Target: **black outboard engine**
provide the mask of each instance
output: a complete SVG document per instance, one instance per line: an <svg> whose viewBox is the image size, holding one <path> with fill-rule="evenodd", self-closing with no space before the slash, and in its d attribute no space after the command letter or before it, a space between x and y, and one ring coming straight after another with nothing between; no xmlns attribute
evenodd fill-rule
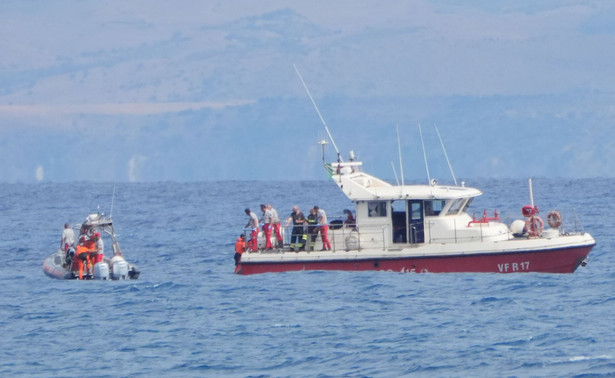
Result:
<svg viewBox="0 0 615 378"><path fill-rule="evenodd" d="M130 279L138 279L140 272L140 271L135 268L137 267L132 266L130 270L128 271L128 275Z"/></svg>

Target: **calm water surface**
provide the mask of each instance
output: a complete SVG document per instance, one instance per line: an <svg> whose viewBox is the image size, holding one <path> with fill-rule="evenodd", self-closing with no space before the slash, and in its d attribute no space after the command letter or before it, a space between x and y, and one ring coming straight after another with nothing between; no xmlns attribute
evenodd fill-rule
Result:
<svg viewBox="0 0 615 378"><path fill-rule="evenodd" d="M78 223L97 209L109 214L114 184L0 184L0 254L5 262L0 269L0 375L5 376L316 376L350 375L359 376L615 376L615 292L613 179L572 180L562 179L534 179L534 197L544 213L555 208L563 212L568 229L584 227L599 243L590 255L588 266L570 275L524 274L409 274L378 272L300 272L243 276L233 275L233 243L247 219L242 209L250 207L257 211L261 202L272 202L284 218L296 202L304 210L316 204L328 211L329 217L342 216L342 209L353 207L333 183L324 181L271 183L251 182L117 184L112 210L119 239L127 258L143 271L138 281L109 282L52 280L42 273L42 260L58 246L63 222ZM474 202L472 211L499 209L504 220L520 218L520 208L528 202L526 180L474 180L467 185L480 187L485 193Z"/></svg>

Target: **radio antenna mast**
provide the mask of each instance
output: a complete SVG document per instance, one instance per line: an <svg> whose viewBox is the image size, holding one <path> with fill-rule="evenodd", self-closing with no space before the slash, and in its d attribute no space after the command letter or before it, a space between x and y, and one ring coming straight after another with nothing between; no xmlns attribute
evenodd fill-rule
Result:
<svg viewBox="0 0 615 378"><path fill-rule="evenodd" d="M394 175L397 185L399 186L399 181L397 175L396 170L394 166L394 164L391 160L391 165Z"/></svg>
<svg viewBox="0 0 615 378"><path fill-rule="evenodd" d="M404 179L404 175L402 159L401 148L399 132L399 126L397 125L396 127L397 133L398 151L400 167L400 171L402 186L406 185L405 184Z"/></svg>
<svg viewBox="0 0 615 378"><path fill-rule="evenodd" d="M437 127L435 123L434 122L434 127L435 129L441 144L445 157L449 167L449 169L453 178L456 187L457 186L458 186L456 178L451 164L447 154L446 150L439 132Z"/></svg>
<svg viewBox="0 0 615 378"><path fill-rule="evenodd" d="M116 187L116 183L114 183L112 198L110 211L109 218L112 218L112 214L114 202L115 193Z"/></svg>
<svg viewBox="0 0 615 378"><path fill-rule="evenodd" d="M322 116L320 111L312 96L299 71L294 63L293 66L301 81L303 86L307 93L321 121L324 126L330 140L336 152L338 157L338 161L343 161L340 154L339 150L336 145L328 127Z"/></svg>
<svg viewBox="0 0 615 378"><path fill-rule="evenodd" d="M428 180L428 181L431 186L431 179L429 170L428 165L425 148L422 131L421 125L419 123L419 130L422 146L424 158Z"/></svg>

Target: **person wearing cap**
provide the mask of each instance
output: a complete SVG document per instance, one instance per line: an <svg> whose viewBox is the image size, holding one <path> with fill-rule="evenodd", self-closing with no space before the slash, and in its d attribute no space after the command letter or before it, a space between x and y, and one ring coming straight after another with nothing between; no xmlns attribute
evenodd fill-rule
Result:
<svg viewBox="0 0 615 378"><path fill-rule="evenodd" d="M247 244L250 250L250 251L254 252L258 250L258 242L257 237L258 239L259 225L258 218L255 213L248 208L244 210L249 219L249 220L245 227L246 228L251 230L251 235L249 240Z"/></svg>
<svg viewBox="0 0 615 378"><path fill-rule="evenodd" d="M92 235L92 239L94 242L94 248L92 252L91 253L91 259L92 265L94 265L98 263L103 261L104 255L104 243L100 234L100 233L96 232Z"/></svg>
<svg viewBox="0 0 615 378"><path fill-rule="evenodd" d="M235 244L235 253L234 257L235 265L236 267L238 265L241 259L241 256L246 249L245 234L240 234Z"/></svg>
<svg viewBox="0 0 615 378"><path fill-rule="evenodd" d="M321 235L321 239L323 246L322 251L331 250L331 245L328 238L328 231L329 227L327 219L326 212L318 207L319 206L314 206L314 210L316 210L319 228L318 230Z"/></svg>

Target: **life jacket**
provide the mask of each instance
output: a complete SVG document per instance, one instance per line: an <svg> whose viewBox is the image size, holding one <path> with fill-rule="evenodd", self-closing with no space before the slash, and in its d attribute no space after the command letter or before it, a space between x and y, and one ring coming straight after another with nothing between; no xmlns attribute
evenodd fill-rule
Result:
<svg viewBox="0 0 615 378"><path fill-rule="evenodd" d="M246 247L246 243L244 239L240 237L239 237L236 242L235 245L235 252L241 254L245 251Z"/></svg>
<svg viewBox="0 0 615 378"><path fill-rule="evenodd" d="M96 245L95 241L88 239L83 242L84 247L91 251L95 249L95 245Z"/></svg>
<svg viewBox="0 0 615 378"><path fill-rule="evenodd" d="M83 253L86 253L90 251L90 249L83 245L77 245L76 248L76 254L77 256Z"/></svg>

